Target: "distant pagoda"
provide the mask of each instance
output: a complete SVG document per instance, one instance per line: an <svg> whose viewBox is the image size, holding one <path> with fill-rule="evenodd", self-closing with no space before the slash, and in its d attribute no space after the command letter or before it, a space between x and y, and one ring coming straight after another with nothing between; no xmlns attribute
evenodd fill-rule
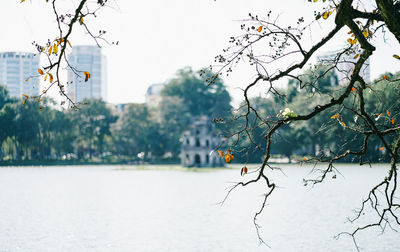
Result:
<svg viewBox="0 0 400 252"><path fill-rule="evenodd" d="M217 135L216 130L214 125L208 117L203 116L193 118L193 123L188 130L184 132L182 137L181 158L181 165L187 167L219 167L223 166L223 161L215 150L221 142L221 138Z"/></svg>

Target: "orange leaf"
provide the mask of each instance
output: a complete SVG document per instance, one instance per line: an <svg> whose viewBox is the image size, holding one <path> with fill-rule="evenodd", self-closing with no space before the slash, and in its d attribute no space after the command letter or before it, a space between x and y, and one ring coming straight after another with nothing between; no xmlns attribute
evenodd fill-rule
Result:
<svg viewBox="0 0 400 252"><path fill-rule="evenodd" d="M380 147L379 150L384 150L386 148L384 147Z"/></svg>
<svg viewBox="0 0 400 252"><path fill-rule="evenodd" d="M248 169L245 165L241 170L241 176L242 176L246 174L247 174L248 170Z"/></svg>
<svg viewBox="0 0 400 252"><path fill-rule="evenodd" d="M29 98L29 96L25 94L23 94L21 95L27 98Z"/></svg>
<svg viewBox="0 0 400 252"><path fill-rule="evenodd" d="M256 30L259 32L263 31L262 30L262 26L261 26Z"/></svg>
<svg viewBox="0 0 400 252"><path fill-rule="evenodd" d="M44 110L42 109L44 108L40 107L40 111Z"/></svg>
<svg viewBox="0 0 400 252"><path fill-rule="evenodd" d="M390 114L389 110L386 111L387 116L391 115Z"/></svg>
<svg viewBox="0 0 400 252"><path fill-rule="evenodd" d="M231 163L233 160L234 156L231 154L226 154L225 156L225 160L227 163Z"/></svg>
<svg viewBox="0 0 400 252"><path fill-rule="evenodd" d="M223 152L220 150L218 150L218 152L222 159L223 156Z"/></svg>
<svg viewBox="0 0 400 252"><path fill-rule="evenodd" d="M48 55L51 55L53 47L51 45L48 51Z"/></svg>
<svg viewBox="0 0 400 252"><path fill-rule="evenodd" d="M389 78L387 77L389 76L385 75L384 74L383 79L387 80Z"/></svg>
<svg viewBox="0 0 400 252"><path fill-rule="evenodd" d="M49 82L50 81L51 84L53 81L53 75L50 73L47 74L50 76Z"/></svg>
<svg viewBox="0 0 400 252"><path fill-rule="evenodd" d="M351 91L356 91L355 87L354 89L353 87Z"/></svg>
<svg viewBox="0 0 400 252"><path fill-rule="evenodd" d="M307 158L305 157L304 156L303 161L307 161Z"/></svg>
<svg viewBox="0 0 400 252"><path fill-rule="evenodd" d="M340 117L338 116L340 115L336 114L332 116L331 115L331 119L335 119L336 117L336 119Z"/></svg>
<svg viewBox="0 0 400 252"><path fill-rule="evenodd" d="M392 125L396 124L395 123L395 119L393 118L391 122L392 122Z"/></svg>
<svg viewBox="0 0 400 252"><path fill-rule="evenodd" d="M82 16L79 20L80 25L82 25L84 22L84 20Z"/></svg>
<svg viewBox="0 0 400 252"><path fill-rule="evenodd" d="M42 75L44 74L43 70L39 68L38 71L39 74Z"/></svg>
<svg viewBox="0 0 400 252"><path fill-rule="evenodd" d="M90 73L86 71L84 73L85 78L85 82L87 82L90 77Z"/></svg>

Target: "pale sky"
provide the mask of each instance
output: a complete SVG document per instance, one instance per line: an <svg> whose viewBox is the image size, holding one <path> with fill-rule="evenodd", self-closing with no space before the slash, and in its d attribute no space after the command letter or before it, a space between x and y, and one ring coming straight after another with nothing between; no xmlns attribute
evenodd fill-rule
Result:
<svg viewBox="0 0 400 252"><path fill-rule="evenodd" d="M313 8L321 8L322 3L310 3L306 0L186 0L149 0L144 1L116 0L111 1L112 8L104 8L98 15L98 19L84 20L94 31L107 30L106 38L110 41L119 41L119 46L104 46L103 51L108 60L108 103L144 102L144 95L148 86L154 83L160 83L172 78L177 70L189 65L195 70L213 64L214 56L220 53L228 44L229 37L240 34L240 20L247 18L249 12L263 16L271 9L275 15L280 14L277 22L287 25L296 21L298 17L303 16L310 22L313 18ZM3 0L0 12L1 33L0 51L35 51L34 47L30 44L34 41L44 44L48 38L53 39L57 36L56 24L49 4L42 0L28 0L23 3L18 0ZM385 71L400 71L400 62L392 57L393 53L400 54L400 46L388 35L386 44L371 57L371 77L375 78ZM234 98L236 105L241 99L240 88L251 81L255 75L246 67L239 67L232 76L223 80ZM314 42L331 28L334 17L315 24L309 35ZM71 40L72 45L93 44L93 40L84 34L80 26L76 26L75 35ZM344 36L328 46L325 51L333 50L345 42ZM76 0L61 0L60 3L75 5ZM309 39L305 46L310 46L313 41ZM255 92L263 93L263 89L260 87ZM50 94L57 97L55 88ZM346 34L347 28L342 32Z"/></svg>

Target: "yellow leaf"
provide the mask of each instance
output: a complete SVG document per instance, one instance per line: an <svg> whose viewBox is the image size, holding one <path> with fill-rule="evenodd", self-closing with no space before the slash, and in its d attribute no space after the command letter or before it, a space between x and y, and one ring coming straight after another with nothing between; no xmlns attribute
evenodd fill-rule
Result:
<svg viewBox="0 0 400 252"><path fill-rule="evenodd" d="M44 74L43 70L39 68L38 71L39 74L42 75Z"/></svg>
<svg viewBox="0 0 400 252"><path fill-rule="evenodd" d="M331 115L331 119L335 119L336 117L336 119L340 117L338 116L340 115L336 114L332 116Z"/></svg>
<svg viewBox="0 0 400 252"><path fill-rule="evenodd" d="M339 123L344 127L346 127L346 124L342 121Z"/></svg>
<svg viewBox="0 0 400 252"><path fill-rule="evenodd" d="M231 163L232 162L234 157L233 154L226 153L228 154L225 155L225 160L227 163Z"/></svg>
<svg viewBox="0 0 400 252"><path fill-rule="evenodd" d="M90 77L90 73L86 71L84 73L85 78L85 82L87 82Z"/></svg>
<svg viewBox="0 0 400 252"><path fill-rule="evenodd" d="M369 35L369 34L368 30L365 30L364 29L363 34L366 39Z"/></svg>
<svg viewBox="0 0 400 252"><path fill-rule="evenodd" d="M29 96L25 94L23 94L21 95L27 98L29 98Z"/></svg>
<svg viewBox="0 0 400 252"><path fill-rule="evenodd" d="M361 54L356 54L354 57L354 59L357 59L360 55Z"/></svg>
<svg viewBox="0 0 400 252"><path fill-rule="evenodd" d="M26 98L23 103L24 104L26 104L27 100Z"/></svg>
<svg viewBox="0 0 400 252"><path fill-rule="evenodd" d="M56 55L58 52L58 48L57 44L54 44L53 50Z"/></svg>
<svg viewBox="0 0 400 252"><path fill-rule="evenodd" d="M82 25L84 22L84 20L82 16L79 20L80 25Z"/></svg>
<svg viewBox="0 0 400 252"><path fill-rule="evenodd" d="M25 79L25 82L28 82L29 80L30 79Z"/></svg>
<svg viewBox="0 0 400 252"><path fill-rule="evenodd" d="M348 34L352 34L353 32L350 30L348 33Z"/></svg>
<svg viewBox="0 0 400 252"><path fill-rule="evenodd" d="M67 42L71 48L72 48L71 44L69 40L67 40Z"/></svg>
<svg viewBox="0 0 400 252"><path fill-rule="evenodd" d="M248 170L248 169L245 165L241 170L241 176L242 176L246 174L247 174Z"/></svg>
<svg viewBox="0 0 400 252"><path fill-rule="evenodd" d="M49 82L50 81L51 84L53 81L53 75L50 73L47 74L50 76Z"/></svg>
<svg viewBox="0 0 400 252"><path fill-rule="evenodd" d="M45 75L44 80L45 82L47 79L47 75Z"/></svg>
<svg viewBox="0 0 400 252"><path fill-rule="evenodd" d="M328 12L324 12L322 16L324 18L322 19L327 19L329 16Z"/></svg>
<svg viewBox="0 0 400 252"><path fill-rule="evenodd" d="M317 2L319 0L313 0L313 2Z"/></svg>
<svg viewBox="0 0 400 252"><path fill-rule="evenodd" d="M393 57L400 60L400 56L396 54L394 54Z"/></svg>
<svg viewBox="0 0 400 252"><path fill-rule="evenodd" d="M262 30L262 26L261 26L256 30L259 32L263 31Z"/></svg>
<svg viewBox="0 0 400 252"><path fill-rule="evenodd" d="M384 150L386 148L384 147L380 147L379 150Z"/></svg>
<svg viewBox="0 0 400 252"><path fill-rule="evenodd" d="M48 55L51 55L53 47L51 45L48 51Z"/></svg>

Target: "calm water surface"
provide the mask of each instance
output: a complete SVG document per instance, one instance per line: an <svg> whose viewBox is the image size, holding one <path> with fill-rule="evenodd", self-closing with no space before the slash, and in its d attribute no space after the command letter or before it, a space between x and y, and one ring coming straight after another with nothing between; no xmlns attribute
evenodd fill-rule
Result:
<svg viewBox="0 0 400 252"><path fill-rule="evenodd" d="M271 248L259 244L252 221L254 214L260 206L265 188L262 184L236 190L222 207L218 204L224 197L231 182L242 181L239 170L220 170L209 172L168 171L152 170L121 170L119 166L92 166L94 167L0 168L0 251L356 251L350 237L343 236L338 240L332 238L341 231L350 231L352 227L345 218L353 215L353 210L360 206L361 199L367 195L368 190L386 175L385 167L338 166L342 176L327 181L311 189L303 186L301 178L309 176L310 167L284 166L285 175L275 171L272 177L279 186L259 220L262 236ZM389 229L381 236L379 230L371 230L360 234L358 241L363 251L400 251L400 234Z"/></svg>

